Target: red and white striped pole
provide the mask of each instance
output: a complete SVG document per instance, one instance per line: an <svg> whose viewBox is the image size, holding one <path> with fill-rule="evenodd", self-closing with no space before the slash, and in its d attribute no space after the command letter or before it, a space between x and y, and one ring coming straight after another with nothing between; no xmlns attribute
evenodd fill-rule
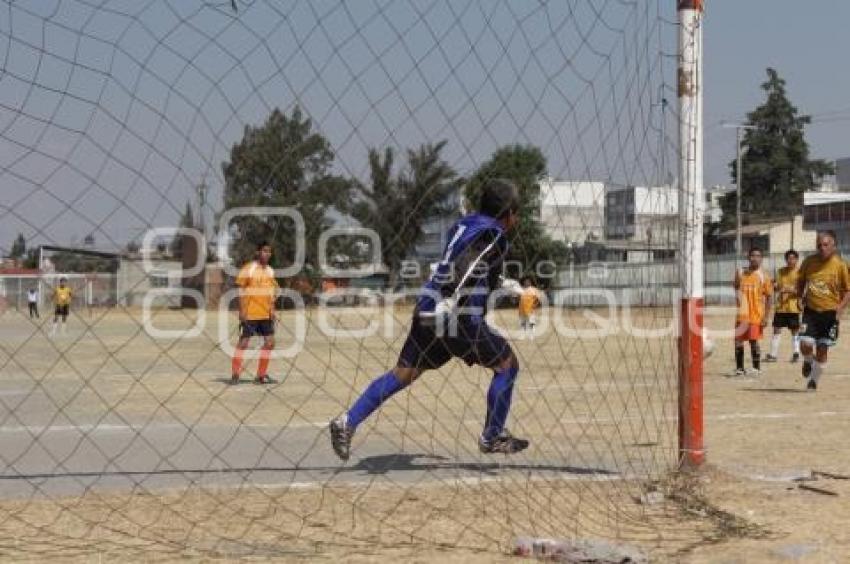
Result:
<svg viewBox="0 0 850 564"><path fill-rule="evenodd" d="M681 468L693 468L703 464L705 457L703 434L703 317L704 295L703 268L703 219L704 211L703 174L702 59L702 36L703 0L677 0L679 28L678 85L680 137L679 148L680 153L679 182L680 245L681 329L679 343L679 452Z"/></svg>

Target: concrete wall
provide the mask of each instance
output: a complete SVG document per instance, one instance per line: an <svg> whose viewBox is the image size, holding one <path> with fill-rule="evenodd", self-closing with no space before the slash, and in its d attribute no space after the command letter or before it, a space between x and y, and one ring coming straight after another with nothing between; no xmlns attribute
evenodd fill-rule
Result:
<svg viewBox="0 0 850 564"><path fill-rule="evenodd" d="M180 286L180 279L182 272L182 263L178 260L150 258L150 272L146 271L142 260L134 258L122 258L119 264L117 275L118 304L131 307L142 306L145 295L153 288L170 288L176 291ZM156 306L173 306L173 298L164 296L155 301Z"/></svg>
<svg viewBox="0 0 850 564"><path fill-rule="evenodd" d="M816 231L804 231L802 216L798 215L793 218L793 227L791 221L771 226L768 231L769 243L768 253L783 253L789 249L793 248L800 252L813 252L815 249L815 243ZM792 242L792 231L793 233L793 245Z"/></svg>

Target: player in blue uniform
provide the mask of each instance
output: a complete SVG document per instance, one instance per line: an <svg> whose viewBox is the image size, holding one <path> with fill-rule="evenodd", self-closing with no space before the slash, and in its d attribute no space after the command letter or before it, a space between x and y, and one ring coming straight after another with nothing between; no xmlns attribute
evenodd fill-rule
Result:
<svg viewBox="0 0 850 564"><path fill-rule="evenodd" d="M405 388L427 370L439 368L455 356L470 365L476 364L492 369L494 374L487 396L487 410L483 431L479 439L479 450L484 453L516 453L528 447L529 441L512 436L504 426L510 409L514 383L518 373L518 361L506 340L490 328L484 319L489 294L500 285L502 265L508 250L507 232L518 222L519 197L515 186L506 180L491 180L483 187L478 212L463 217L451 228L443 259L421 291L414 310L410 331L394 369L375 379L348 411L330 423L331 442L335 452L343 461L349 458L351 440L359 424L395 393Z"/></svg>

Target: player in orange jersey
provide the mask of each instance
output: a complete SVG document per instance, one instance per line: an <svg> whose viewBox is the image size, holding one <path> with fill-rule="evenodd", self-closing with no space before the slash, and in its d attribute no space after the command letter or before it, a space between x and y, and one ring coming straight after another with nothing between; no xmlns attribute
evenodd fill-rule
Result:
<svg viewBox="0 0 850 564"><path fill-rule="evenodd" d="M762 258L762 251L757 247L752 247L748 254L749 265L746 269L736 271L734 285L737 295L737 308L735 338L735 357L736 365L735 376L742 376L746 374L744 367L744 342L748 341L750 345L753 367L749 374L754 375L760 374L760 349L759 342L761 338L769 316L771 298L773 291L773 285L771 279L761 268Z"/></svg>
<svg viewBox="0 0 850 564"><path fill-rule="evenodd" d="M50 336L55 335L61 318L61 330L63 334L66 332L67 319L69 315L70 306L73 298L73 292L67 284L67 279L63 276L59 281L59 285L53 290L53 301L55 306L53 323L51 329Z"/></svg>
<svg viewBox="0 0 850 564"><path fill-rule="evenodd" d="M254 381L260 384L274 383L267 373L271 351L275 345L274 336L274 325L276 320L275 303L278 288L273 269L269 264L272 254L271 246L265 241L257 245L256 258L242 268L236 280L236 285L240 288L239 303L240 337L232 359L231 384L238 384L242 367L243 353L253 336L263 337L264 341L260 354L257 375Z"/></svg>
<svg viewBox="0 0 850 564"><path fill-rule="evenodd" d="M530 338L534 339L534 332L537 321L535 311L541 306L540 295L539 291L534 284L533 279L529 276L522 278L522 290L519 295L518 312L521 328Z"/></svg>
<svg viewBox="0 0 850 564"><path fill-rule="evenodd" d="M790 362L798 362L800 355L798 334L800 327L800 297L797 292L799 273L797 266L799 255L795 250L791 249L785 252L786 266L777 270L774 288L777 294L775 314L773 320L773 333L769 354L765 357L765 362L777 362L782 329L787 327L792 334L793 354Z"/></svg>

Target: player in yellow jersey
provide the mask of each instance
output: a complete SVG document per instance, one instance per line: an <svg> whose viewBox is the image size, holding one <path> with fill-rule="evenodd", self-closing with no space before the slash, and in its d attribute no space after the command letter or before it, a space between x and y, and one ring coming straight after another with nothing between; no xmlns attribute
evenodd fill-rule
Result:
<svg viewBox="0 0 850 564"><path fill-rule="evenodd" d="M800 327L800 321L801 305L797 287L799 272L797 267L799 256L795 249L787 250L784 256L787 265L778 269L774 286L776 294L776 305L773 320L773 333L770 352L765 358L765 362L777 362L782 329L787 327L792 334L793 354L790 362L798 362L800 354L798 334Z"/></svg>
<svg viewBox="0 0 850 564"><path fill-rule="evenodd" d="M269 264L272 254L271 246L263 241L257 247L255 260L248 263L242 268L236 280L236 285L240 288L239 301L240 336L232 359L231 384L239 383L244 351L248 346L253 336L262 336L264 340L260 355L255 383L264 384L275 382L267 375L271 351L275 345L274 336L274 324L276 320L275 303L278 288L273 269Z"/></svg>
<svg viewBox="0 0 850 564"><path fill-rule="evenodd" d="M534 339L534 331L536 324L536 319L535 310L540 307L539 291L536 287L531 277L527 276L522 279L522 290L519 296L518 311L520 322L520 326L530 338Z"/></svg>
<svg viewBox="0 0 850 564"><path fill-rule="evenodd" d="M59 281L59 285L54 289L53 296L53 300L55 307L53 324L51 330L51 336L56 334L60 318L62 321L62 333L66 333L66 325L71 303L73 297L73 293L71 289L67 284L67 279L63 277Z"/></svg>
<svg viewBox="0 0 850 564"><path fill-rule="evenodd" d="M753 367L750 375L760 375L760 348L759 343L766 325L770 309L770 299L773 289L770 277L761 269L762 257L761 249L754 247L748 253L749 266L745 269L736 271L734 286L736 290L738 308L736 317L735 346L736 376L742 376L746 374L744 367L744 342L749 341Z"/></svg>
<svg viewBox="0 0 850 564"><path fill-rule="evenodd" d="M828 356L828 349L836 343L838 336L839 318L850 300L850 277L846 264L836 253L836 234L831 231L820 231L817 236L817 254L807 257L801 265L798 281L798 293L803 296L804 305L802 330L800 336L801 351L803 356L802 374L807 380L807 389L815 390L824 371Z"/></svg>

